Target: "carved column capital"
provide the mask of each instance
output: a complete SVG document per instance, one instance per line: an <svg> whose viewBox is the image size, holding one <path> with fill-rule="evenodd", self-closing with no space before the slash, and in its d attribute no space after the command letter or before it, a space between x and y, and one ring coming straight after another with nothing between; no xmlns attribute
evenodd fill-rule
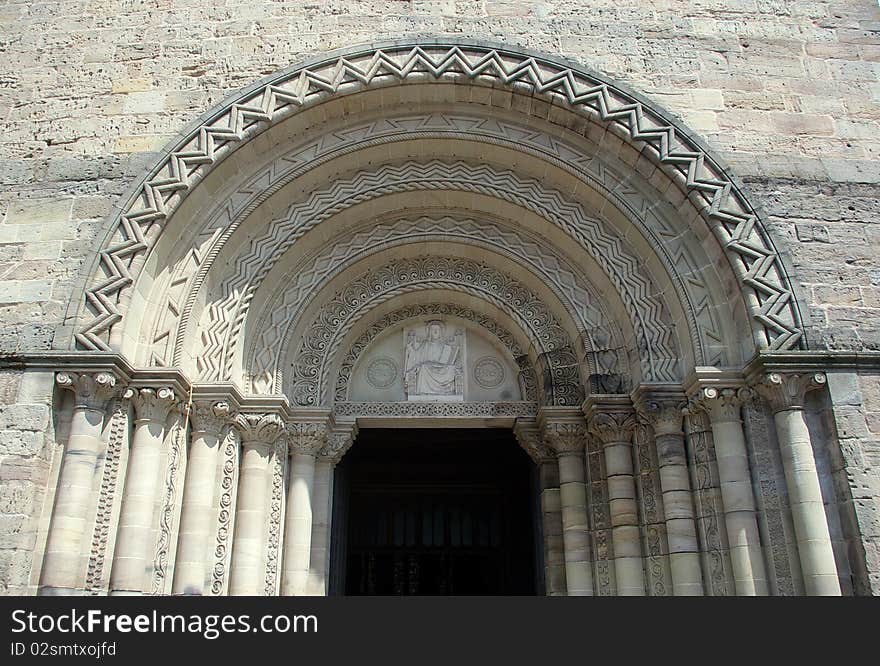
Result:
<svg viewBox="0 0 880 666"><path fill-rule="evenodd" d="M75 398L75 408L89 409L101 411L105 408L107 401L114 397L117 389L117 377L109 372L66 372L56 374L56 382L59 387L73 391Z"/></svg>
<svg viewBox="0 0 880 666"><path fill-rule="evenodd" d="M525 423L517 422L514 428L514 433L519 444L536 464L555 459L554 451L546 444L540 430L535 423Z"/></svg>
<svg viewBox="0 0 880 666"><path fill-rule="evenodd" d="M571 421L555 422L550 421L543 424L543 440L547 447L558 455L570 454L583 452L586 447L588 432L585 424Z"/></svg>
<svg viewBox="0 0 880 666"><path fill-rule="evenodd" d="M315 456L326 444L331 433L330 425L326 422L292 421L287 423L286 428L288 439L288 450L290 455L300 454Z"/></svg>
<svg viewBox="0 0 880 666"><path fill-rule="evenodd" d="M334 430L329 434L326 444L318 453L319 457L333 465L337 464L352 446L358 431L358 427L355 423L341 429Z"/></svg>
<svg viewBox="0 0 880 666"><path fill-rule="evenodd" d="M789 410L803 410L806 395L809 391L823 387L828 382L824 373L784 373L772 372L766 374L755 383L755 388L761 396L767 400L774 413Z"/></svg>
<svg viewBox="0 0 880 666"><path fill-rule="evenodd" d="M164 424L170 411L175 405L177 401L177 397L173 389L169 387L128 387L123 394L124 398L131 401L135 412L136 422L150 422Z"/></svg>
<svg viewBox="0 0 880 666"><path fill-rule="evenodd" d="M192 403L190 415L194 433L203 433L218 437L224 426L234 421L236 413L226 401L198 400Z"/></svg>
<svg viewBox="0 0 880 666"><path fill-rule="evenodd" d="M267 446L273 444L278 437L284 430L284 421L276 413L253 413L241 412L235 416L234 422L241 436L242 445L255 445L262 444Z"/></svg>
<svg viewBox="0 0 880 666"><path fill-rule="evenodd" d="M710 386L702 388L688 403L688 410L695 412L700 411L706 411L713 422L720 423L741 421L740 407L754 397L754 393L750 388L741 386Z"/></svg>
<svg viewBox="0 0 880 666"><path fill-rule="evenodd" d="M597 411L592 414L590 420L590 431L605 445L620 443L631 444L633 434L637 424L636 414L634 410L627 411Z"/></svg>
<svg viewBox="0 0 880 666"><path fill-rule="evenodd" d="M643 419L652 426L655 435L659 436L666 435L683 435L683 411L687 404L687 400L683 396L657 398L647 397L639 403L638 410Z"/></svg>

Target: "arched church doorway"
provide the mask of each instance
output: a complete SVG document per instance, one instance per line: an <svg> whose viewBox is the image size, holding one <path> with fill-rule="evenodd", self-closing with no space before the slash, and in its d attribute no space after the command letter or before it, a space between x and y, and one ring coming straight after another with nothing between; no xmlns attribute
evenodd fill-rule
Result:
<svg viewBox="0 0 880 666"><path fill-rule="evenodd" d="M349 595L470 595L535 594L544 585L538 578L536 543L540 543L539 505L536 468L509 429L378 429L364 429L336 471L333 524L338 526L333 541L334 593Z"/></svg>

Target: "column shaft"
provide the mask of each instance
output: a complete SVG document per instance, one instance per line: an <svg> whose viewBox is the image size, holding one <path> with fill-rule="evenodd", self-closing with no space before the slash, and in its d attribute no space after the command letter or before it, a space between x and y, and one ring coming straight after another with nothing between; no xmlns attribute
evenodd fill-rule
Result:
<svg viewBox="0 0 880 666"><path fill-rule="evenodd" d="M83 536L86 531L87 511L99 455L103 447L101 436L104 414L102 410L77 405L73 412L67 445L65 449L55 498L54 507L40 579L41 594L58 594L73 593L85 585L85 566L81 554Z"/></svg>
<svg viewBox="0 0 880 666"><path fill-rule="evenodd" d="M655 439L658 455L660 480L667 531L671 575L673 582L673 595L678 596L703 596L703 589L699 550L683 432L658 434Z"/></svg>
<svg viewBox="0 0 880 666"><path fill-rule="evenodd" d="M587 498L585 480L585 461L583 451L568 451L560 453L558 458L561 514L567 596L593 596L593 590L587 510Z"/></svg>
<svg viewBox="0 0 880 666"><path fill-rule="evenodd" d="M774 417L776 425L798 547L799 556L807 595L841 595L841 590L820 485L808 429L801 409L788 409L776 413Z"/></svg>
<svg viewBox="0 0 880 666"><path fill-rule="evenodd" d="M151 564L155 542L153 522L165 431L165 423L175 398L173 391L167 388L128 388L125 395L132 400L136 416L134 431L129 456L110 581L110 594L141 594L146 588L148 570Z"/></svg>
<svg viewBox="0 0 880 666"><path fill-rule="evenodd" d="M316 462L313 490L314 506L312 520L312 532L308 579L306 585L306 594L313 596L323 596L327 594L328 576L329 572L327 568L330 543L330 527L332 512L332 488L334 464L326 459L320 459Z"/></svg>
<svg viewBox="0 0 880 666"><path fill-rule="evenodd" d="M263 565L265 546L265 536L268 517L268 489L270 485L270 473L269 469L271 446L268 442L252 441L243 444L243 451L236 509L229 590L230 595L244 595L255 596L261 594L263 583Z"/></svg>
<svg viewBox="0 0 880 666"><path fill-rule="evenodd" d="M559 469L557 461L549 460L540 463L541 494L541 504L543 520L545 591L548 596L564 596L566 591L565 562L561 500L559 484Z"/></svg>
<svg viewBox="0 0 880 666"><path fill-rule="evenodd" d="M737 595L766 595L768 591L766 572L756 515L756 508L748 462L747 449L741 420L720 421L713 415L711 423L729 543L731 564L734 576Z"/></svg>
<svg viewBox="0 0 880 666"><path fill-rule="evenodd" d="M291 455L291 466L288 493L282 573L282 596L305 595L310 563L313 508L313 491L316 461L314 454L296 452Z"/></svg>
<svg viewBox="0 0 880 666"><path fill-rule="evenodd" d="M622 596L645 596L644 572L635 485L633 474L632 445L627 441L605 443L604 454L606 464L608 492L615 569L618 594Z"/></svg>
<svg viewBox="0 0 880 666"><path fill-rule="evenodd" d="M165 425L153 422L141 422L136 424L129 456L128 466L110 581L110 594L143 593L150 553L155 496L159 472L161 451Z"/></svg>
<svg viewBox="0 0 880 666"><path fill-rule="evenodd" d="M172 593L198 595L204 594L209 584L210 567L208 558L211 546L215 508L214 504L216 477L219 453L219 444L217 432L193 432L187 464L182 504L179 534Z"/></svg>

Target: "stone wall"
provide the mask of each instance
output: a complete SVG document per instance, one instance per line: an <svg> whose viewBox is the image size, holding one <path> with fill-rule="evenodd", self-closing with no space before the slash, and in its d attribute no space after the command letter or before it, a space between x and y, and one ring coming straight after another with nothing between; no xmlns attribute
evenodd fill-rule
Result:
<svg viewBox="0 0 880 666"><path fill-rule="evenodd" d="M410 0L393 2L224 0L104 0L42 3L11 0L0 7L0 285L0 353L46 350L63 346L55 336L84 267L90 265L105 230L105 219L126 189L155 161L158 152L187 124L234 91L310 55L359 43L431 35L511 43L565 56L631 86L683 120L740 178L751 201L758 205L790 270L812 349L880 350L880 268L878 264L880 197L880 10L874 0L593 0L586 2ZM0 555L0 579L13 591L23 591L52 448L44 437L52 415L13 370L0 380L0 421ZM852 392L830 386L839 438L875 590L880 586L880 487L880 391L877 376L851 376Z"/></svg>
<svg viewBox="0 0 880 666"><path fill-rule="evenodd" d="M194 0L84 1L50 3L8 2L0 10L0 55L0 115L6 123L0 139L0 263L0 311L5 325L0 344L3 349L49 349L82 265L101 236L103 220L120 195L178 130L230 93L311 54L360 43L428 34L503 41L564 55L630 85L684 120L743 179L753 202L757 202L788 260L803 306L813 346L880 349L880 277L871 253L880 233L871 222L880 210L876 161L880 144L880 10L872 0L802 2L785 0L615 0L538 2L510 1L291 2Z"/></svg>

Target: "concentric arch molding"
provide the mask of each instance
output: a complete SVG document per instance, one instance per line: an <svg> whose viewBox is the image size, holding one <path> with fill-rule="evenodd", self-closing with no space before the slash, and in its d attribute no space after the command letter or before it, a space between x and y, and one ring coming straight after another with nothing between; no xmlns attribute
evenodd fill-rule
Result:
<svg viewBox="0 0 880 666"><path fill-rule="evenodd" d="M509 315L528 336L547 364L549 384L544 385L545 403L553 405L579 405L583 398L578 356L564 329L547 306L523 284L514 278L485 264L465 258L426 255L391 262L368 271L350 280L346 286L323 305L317 314L301 333L298 345L284 347L292 350L289 376L285 375L283 392L294 405L312 407L322 404L320 388L326 385L330 366L345 335L370 310L394 298L419 290L445 289L469 294L491 303Z"/></svg>
<svg viewBox="0 0 880 666"><path fill-rule="evenodd" d="M252 239L246 251L235 258L234 268L223 281L218 296L210 300L207 308L208 318L201 332L206 350L201 356L208 364L223 363L221 376L228 379L231 369L228 359L247 319L250 305L264 279L280 259L300 238L345 207L393 193L427 191L452 190L492 196L519 206L540 216L562 230L589 253L603 269L624 303L646 358L644 363L657 370L659 381L673 379L677 354L667 352L674 346L671 329L660 320L665 308L636 254L629 252L625 240L609 232L600 221L590 216L579 203L570 201L558 191L546 188L537 180L521 178L511 171L460 162L449 163L437 160L383 166L371 171L359 171L349 179L337 179L327 188L311 193L306 201L291 205L266 232ZM216 379L211 375L203 377L211 381Z"/></svg>
<svg viewBox="0 0 880 666"><path fill-rule="evenodd" d="M123 292L130 288L143 266L147 251L154 245L167 220L191 189L238 145L299 110L334 96L370 87L426 78L460 80L470 79L545 96L606 126L623 140L633 144L682 182L708 225L729 255L755 326L757 347L781 350L803 346L803 334L790 283L773 243L751 205L720 163L698 141L654 105L597 74L566 61L507 46L482 43L466 44L453 40L421 40L421 44L391 43L354 48L328 55L285 70L241 91L191 125L134 189L113 220L86 284L84 301L79 304L74 345L84 349L109 350L108 333L124 316L118 305Z"/></svg>
<svg viewBox="0 0 880 666"><path fill-rule="evenodd" d="M433 240L450 240L494 251L513 258L545 281L561 299L569 314L589 337L592 351L603 348L616 357L615 345L622 346L622 338L616 327L598 304L599 299L586 287L574 268L547 248L541 248L539 240L522 230L508 229L486 222L442 216L438 218L422 217L415 220L398 219L388 223L372 223L344 238L337 237L331 245L308 257L290 272L296 276L276 294L256 321L254 340L245 354L245 368L255 395L281 391L281 359L288 334L305 304L315 299L322 285L371 253L405 244ZM214 349L204 349L204 357L197 357L198 369L208 371L199 378L205 381L227 381L231 375L217 373L229 369L235 350L215 344ZM675 381L676 376L657 376L651 367L645 374L655 381ZM676 349L658 349L658 355L677 359ZM595 372L621 372L616 363ZM224 366L215 367L214 359L223 360ZM595 346L597 333L606 336Z"/></svg>

